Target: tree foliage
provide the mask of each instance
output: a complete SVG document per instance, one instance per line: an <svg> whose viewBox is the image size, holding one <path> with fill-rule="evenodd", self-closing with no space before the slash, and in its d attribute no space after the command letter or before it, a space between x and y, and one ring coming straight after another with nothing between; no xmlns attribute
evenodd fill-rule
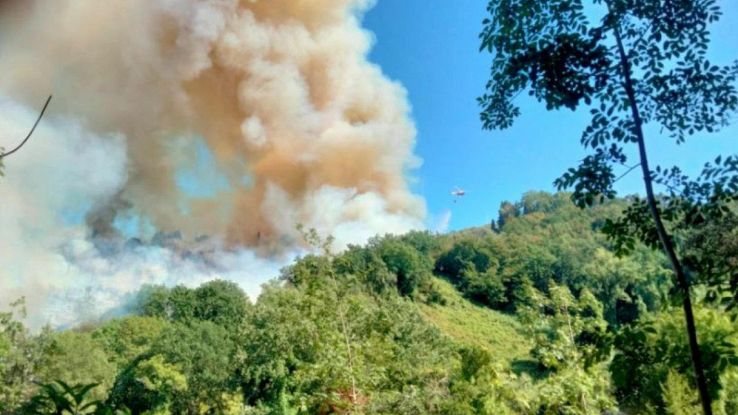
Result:
<svg viewBox="0 0 738 415"><path fill-rule="evenodd" d="M681 320L672 311L653 315L633 326L626 328L619 333L616 339L617 352L612 363L613 380L620 400L628 407L636 408L649 406L657 409L668 406L662 391L665 383L674 386L685 382L693 388L695 380L691 367L689 347L684 335ZM725 386L723 376L729 368L734 367L738 364L736 337L738 330L727 317L714 310L704 309L698 310L697 317L703 328L700 335L710 395L715 399L719 398L721 389ZM672 371L674 379L667 379ZM677 393L676 388L672 392Z"/></svg>
<svg viewBox="0 0 738 415"><path fill-rule="evenodd" d="M20 321L22 309L0 316L0 389L3 415L21 413L25 409L48 415L71 402L83 411L105 414L371 414L564 414L593 415L621 409L636 413L676 413L693 410L695 400L688 348L668 294L670 287L664 256L637 243L631 256L617 257L613 244L599 230L605 218L627 205L628 200L612 200L584 211L569 202L569 195L531 192L518 201L501 205L501 212L511 212L494 229L476 228L440 236L418 232L401 236L385 235L337 254L326 250L305 256L283 270L282 278L267 284L253 305L236 285L219 280L196 287L146 287L139 293L134 315L66 330L30 333ZM716 412L727 415L737 407L735 381L738 371L735 325L706 294L697 314L699 324L711 328L700 334ZM732 232L685 236L683 249L698 261L706 260L703 241L716 237L714 245L732 246ZM80 396L74 399L57 380Z"/></svg>
<svg viewBox="0 0 738 415"><path fill-rule="evenodd" d="M637 149L638 162L624 173L641 168L646 197L634 199L620 217L608 219L602 229L614 243L619 254L631 251L638 241L663 250L671 264L682 301L694 368L704 413L712 413L697 337L690 293L690 283L674 240L674 234L692 230L707 220L718 220L730 212L730 206L738 197L738 157L728 155L706 164L699 178L691 179L677 166L649 166L644 128L651 123L679 144L692 135L712 132L726 126L738 107L738 61L723 66L708 60L709 26L720 18L721 10L716 0L692 1L665 1L595 0L588 4L581 0L491 0L488 4L489 17L480 36L482 49L493 54L490 79L480 100L482 125L488 129L510 127L521 111L514 101L519 93L526 91L549 109L588 107L592 120L579 139L591 153L554 182L559 189L573 189L572 199L581 208L615 197L616 168L629 162L628 144ZM653 185L661 185L667 192L658 198ZM730 283L718 285L722 289L730 287Z"/></svg>

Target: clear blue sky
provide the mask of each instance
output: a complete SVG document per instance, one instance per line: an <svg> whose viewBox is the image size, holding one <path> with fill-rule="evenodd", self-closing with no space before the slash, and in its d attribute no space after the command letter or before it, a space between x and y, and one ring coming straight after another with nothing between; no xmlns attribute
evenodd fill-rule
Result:
<svg viewBox="0 0 738 415"><path fill-rule="evenodd" d="M381 66L389 77L402 83L408 91L418 132L417 153L425 162L415 174L414 190L426 198L430 215L437 215L447 210L452 211L451 229L487 224L495 217L501 200L516 200L527 190L554 190L551 182L567 168L575 165L584 153L579 144L580 132L587 122L587 112L546 112L544 107L522 95L518 100L524 112L511 130L490 132L481 130L475 98L483 92L489 70L490 55L478 53L478 35L485 12L486 0L381 0L364 18L364 26L376 34L376 42L370 58ZM667 138L658 136L656 131L649 131L649 146L654 162L666 165L680 164L688 171L697 171L705 161L712 160L718 154L738 153L738 126L734 125L720 134L696 137L683 146L672 145ZM738 58L738 1L721 0L725 17L713 30L713 59L720 64ZM639 174L635 171L619 183L621 193L640 193L641 185ZM449 193L457 185L470 192L455 205Z"/></svg>

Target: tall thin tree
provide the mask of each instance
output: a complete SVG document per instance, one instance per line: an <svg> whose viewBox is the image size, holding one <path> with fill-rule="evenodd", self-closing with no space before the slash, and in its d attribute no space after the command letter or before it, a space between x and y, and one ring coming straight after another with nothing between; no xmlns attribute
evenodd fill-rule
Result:
<svg viewBox="0 0 738 415"><path fill-rule="evenodd" d="M621 219L609 221L605 230L623 252L632 247L636 239L663 250L671 264L682 301L695 378L704 414L712 414L711 399L700 352L690 296L690 281L681 262L669 226L672 222L687 226L706 213L719 212L738 191L738 165L733 158L717 159L714 166L706 168L700 181L689 181L678 168L652 170L649 163L644 126L654 123L678 143L695 134L714 131L726 125L738 107L736 87L738 64L714 65L707 57L710 38L709 25L719 19L722 11L714 0L507 0L490 0L487 9L489 16L480 35L481 49L492 54L491 77L479 101L483 126L487 129L506 129L521 113L514 100L523 90L552 110L563 108L574 110L583 105L589 107L591 122L581 135L581 142L592 153L554 182L559 189L573 189L573 199L581 208L615 196L614 184L621 178L614 174L616 166L626 166L626 174L640 167L646 195L645 200L636 199ZM634 166L628 166L627 145L634 145L638 160ZM654 183L668 185L670 198L659 197L654 189ZM710 169L719 169L720 178L710 173Z"/></svg>

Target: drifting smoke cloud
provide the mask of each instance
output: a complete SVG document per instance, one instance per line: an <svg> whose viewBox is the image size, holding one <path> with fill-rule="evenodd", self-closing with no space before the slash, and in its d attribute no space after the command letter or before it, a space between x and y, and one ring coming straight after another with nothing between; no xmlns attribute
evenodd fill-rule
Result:
<svg viewBox="0 0 738 415"><path fill-rule="evenodd" d="M94 131L124 133L130 161L130 176L122 195L161 230L180 230L187 235L212 234L224 235L230 243L246 245L277 241L297 223L327 226L323 232L342 222L372 223L380 217L388 218L392 229L415 227L423 214L423 203L408 191L404 173L417 164L412 154L415 134L403 88L387 80L366 58L372 37L360 28L356 15L369 5L366 0L115 0L100 2L22 0L0 23L2 58L0 87L13 97L34 98L55 91L55 112L84 117ZM174 151L174 137L201 136L214 156L216 168L226 177L230 188L211 198L191 200L176 186L176 170L193 163L193 152ZM329 218L314 208L328 206L334 216ZM187 212L172 208L186 202Z"/></svg>
<svg viewBox="0 0 738 415"><path fill-rule="evenodd" d="M54 1L0 0L0 144L8 146L31 125L34 113L27 108L52 91L55 100L32 145L7 162L7 177L0 181L0 222L4 230L0 244L0 302L25 294L31 309L87 287L103 307L145 282L194 283L220 275L253 285L275 275L283 261L261 259L265 253L290 252L295 248L297 222L336 237L338 246L361 241L374 234L420 228L425 214L423 201L409 191L405 174L419 163L412 153L415 134L403 88L384 77L380 69L366 60L372 36L360 27L359 17L373 2L364 0L162 0ZM208 234L208 259L184 256L173 247L148 244L101 250L99 240L112 241L122 238L114 221L123 217L145 219L156 231L181 231L186 242ZM189 193L180 181L181 172L199 163L201 142L210 160L205 170L224 184L206 180L206 195ZM86 225L63 216L86 210Z"/></svg>

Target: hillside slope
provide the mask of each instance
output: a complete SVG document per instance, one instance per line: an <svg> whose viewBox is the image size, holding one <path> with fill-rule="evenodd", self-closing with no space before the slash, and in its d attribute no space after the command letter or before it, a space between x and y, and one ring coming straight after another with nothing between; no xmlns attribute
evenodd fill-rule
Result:
<svg viewBox="0 0 738 415"><path fill-rule="evenodd" d="M420 303L419 308L422 316L436 327L443 333L461 345L475 346L486 350L499 361L511 364L517 361L530 360L530 351L533 346L532 340L524 335L522 326L519 320L513 316L476 304L465 298L446 280L437 277L435 282L439 291L445 299L446 303L442 305Z"/></svg>
<svg viewBox="0 0 738 415"><path fill-rule="evenodd" d="M583 211L570 204L568 195L531 192L515 203L503 203L494 225L441 235L424 232L380 236L336 254L320 248L283 269L280 278L266 285L257 301L252 303L234 282L212 281L195 288L154 286L141 289L133 315L70 330L32 335L10 314L0 314L0 414L55 413L43 406L51 387L39 388L36 382L48 383L58 379L71 384L98 384L88 392L88 399L99 399L98 413L129 409L135 414L318 415L338 414L379 415L599 415L625 409L628 414L665 415L695 413L690 363L681 314L671 304L669 272L660 253L639 245L628 257L617 257L599 230L605 219L617 214L629 201L621 198ZM716 403L716 414L738 414L738 325L723 308L700 301L696 315ZM735 242L735 236L726 233L725 240Z"/></svg>

